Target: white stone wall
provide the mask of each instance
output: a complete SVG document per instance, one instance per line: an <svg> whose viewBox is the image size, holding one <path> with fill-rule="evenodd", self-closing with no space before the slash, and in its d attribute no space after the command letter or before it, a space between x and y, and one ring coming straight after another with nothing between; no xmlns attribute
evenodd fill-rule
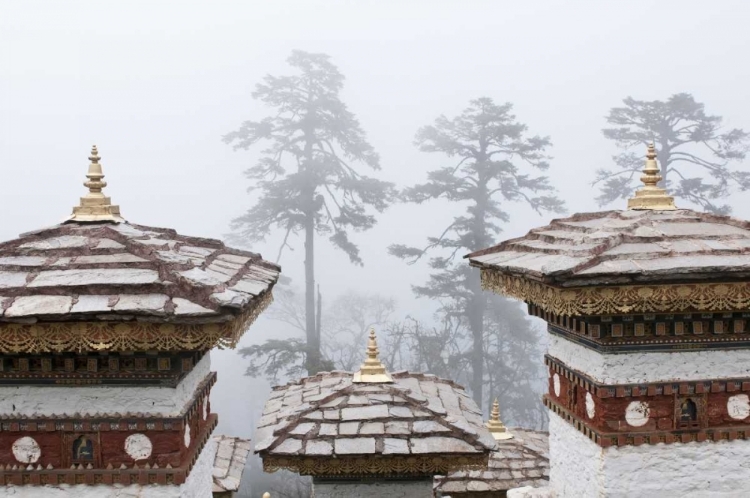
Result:
<svg viewBox="0 0 750 498"><path fill-rule="evenodd" d="M740 440L733 441L680 443L602 448L595 444L554 413L550 412L550 486L556 491L559 498L586 498L593 497L620 498L643 497L676 498L743 498L750 495L750 441Z"/></svg>
<svg viewBox="0 0 750 498"><path fill-rule="evenodd" d="M154 386L134 387L90 386L6 386L0 387L0 415L29 416L73 415L77 413L83 415L123 413L129 412L168 417L177 416L193 401L193 396L198 386L210 374L210 353L206 353L194 368L175 388Z"/></svg>
<svg viewBox="0 0 750 498"><path fill-rule="evenodd" d="M0 487L0 498L212 498L212 478L213 462L216 449L216 441L210 440L203 449L196 463L184 484L179 486L173 485L149 485L145 486L135 485L122 486L118 485L107 486L99 485L19 486L12 486Z"/></svg>
<svg viewBox="0 0 750 498"><path fill-rule="evenodd" d="M512 489L507 491L507 498L557 498L557 493L553 489L548 487L542 488L534 488L530 486L526 486L524 487Z"/></svg>
<svg viewBox="0 0 750 498"><path fill-rule="evenodd" d="M433 498L432 480L423 480L421 481L385 481L366 483L333 483L327 482L323 483L313 482L313 498L352 498L356 497L371 498Z"/></svg>
<svg viewBox="0 0 750 498"><path fill-rule="evenodd" d="M592 498L604 496L601 492L602 470L602 449L553 412L548 410L549 416L550 485L557 493L560 498Z"/></svg>
<svg viewBox="0 0 750 498"><path fill-rule="evenodd" d="M725 350L603 354L572 342L554 334L549 334L548 354L564 363L568 367L583 373L597 382L608 384L631 384L680 380L688 381L744 377L750 377L750 350Z"/></svg>

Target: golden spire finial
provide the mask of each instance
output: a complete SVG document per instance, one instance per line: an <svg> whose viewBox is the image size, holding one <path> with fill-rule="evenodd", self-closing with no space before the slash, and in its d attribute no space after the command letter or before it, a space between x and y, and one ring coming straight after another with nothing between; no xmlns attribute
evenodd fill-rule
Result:
<svg viewBox="0 0 750 498"><path fill-rule="evenodd" d="M643 173L640 179L644 183L643 187L635 192L634 196L628 200L628 209L646 210L675 210L674 198L668 195L665 189L657 186L662 179L656 159L657 156L654 144L648 144L647 158Z"/></svg>
<svg viewBox="0 0 750 498"><path fill-rule="evenodd" d="M111 205L111 199L102 193L102 189L106 187L107 183L103 179L104 177L97 148L94 144L91 151L89 168L86 175L88 179L83 185L89 189L89 193L80 199L80 205L73 208L73 215L65 221L70 222L98 222L107 221L118 223L125 221L120 215L119 206Z"/></svg>
<svg viewBox="0 0 750 498"><path fill-rule="evenodd" d="M366 356L366 358L359 371L354 373L353 382L358 383L379 383L394 382L382 363L379 358L379 350L377 346L377 342L374 328L370 328Z"/></svg>
<svg viewBox="0 0 750 498"><path fill-rule="evenodd" d="M496 398L493 403L490 417L486 425L493 437L497 440L506 440L515 437L510 433L509 433L503 424L500 419L500 412L498 399Z"/></svg>

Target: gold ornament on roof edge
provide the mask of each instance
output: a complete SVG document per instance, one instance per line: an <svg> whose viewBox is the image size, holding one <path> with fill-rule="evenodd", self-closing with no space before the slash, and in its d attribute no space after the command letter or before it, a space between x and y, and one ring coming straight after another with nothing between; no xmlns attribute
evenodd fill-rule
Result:
<svg viewBox="0 0 750 498"><path fill-rule="evenodd" d="M665 189L657 186L662 177L659 173L659 168L656 159L656 153L654 143L648 144L647 158L643 174L640 179L644 183L643 187L635 192L634 196L628 200L628 209L645 210L675 210L674 198L668 195Z"/></svg>
<svg viewBox="0 0 750 498"><path fill-rule="evenodd" d="M497 440L506 440L511 439L515 436L508 432L506 428L500 419L499 403L497 397L493 403L491 414L486 426L496 441Z"/></svg>
<svg viewBox="0 0 750 498"><path fill-rule="evenodd" d="M97 147L93 145L89 159L90 161L87 176L88 180L83 184L89 189L89 193L80 199L80 205L74 207L72 216L65 221L82 223L99 222L109 222L120 223L126 221L121 217L119 206L111 204L111 199L102 193L102 189L106 187L107 183L103 181L104 175L100 164Z"/></svg>
<svg viewBox="0 0 750 498"><path fill-rule="evenodd" d="M379 351L377 345L376 337L374 328L371 328L369 334L366 358L359 371L354 373L353 380L354 383L388 383L393 382L392 378L379 358Z"/></svg>

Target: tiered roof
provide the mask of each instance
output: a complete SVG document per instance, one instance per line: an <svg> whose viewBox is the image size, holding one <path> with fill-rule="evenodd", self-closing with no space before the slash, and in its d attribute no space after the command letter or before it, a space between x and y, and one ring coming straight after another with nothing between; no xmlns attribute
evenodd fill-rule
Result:
<svg viewBox="0 0 750 498"><path fill-rule="evenodd" d="M517 428L511 428L513 438L498 442L497 449L491 453L488 466L485 470L461 470L436 478L434 482L435 495L444 498L451 498L481 496L504 496L503 491L525 486L544 487L548 485L549 475L549 450L548 433Z"/></svg>
<svg viewBox="0 0 750 498"><path fill-rule="evenodd" d="M651 282L678 282L706 279L720 272L739 278L750 276L747 254L750 250L750 222L688 210L661 211L645 210L629 210L576 214L568 218L553 220L549 225L532 230L526 235L468 255L472 265L565 287L585 285L624 284Z"/></svg>
<svg viewBox="0 0 750 498"><path fill-rule="evenodd" d="M5 331L0 351L27 352L55 350L158 349L203 349L218 345L234 345L241 334L270 301L272 288L279 276L280 268L255 253L228 248L218 240L181 235L170 229L147 227L126 222L101 190L105 186L98 155L94 148L87 183L89 193L74 210L74 215L62 224L22 235L17 239L0 243L0 328ZM137 324L135 333L116 327L123 322ZM77 328L51 326L51 322L78 323Z"/></svg>
<svg viewBox="0 0 750 498"><path fill-rule="evenodd" d="M274 388L266 404L255 435L255 451L262 456L266 471L286 468L310 475L394 474L403 475L414 474L433 475L445 470L465 466L483 467L495 441L483 424L480 410L463 388L453 382L430 375L403 371L390 374L391 381L360 380L368 374L335 371L325 372Z"/></svg>
<svg viewBox="0 0 750 498"><path fill-rule="evenodd" d="M483 286L496 292L518 298L538 306L546 311L565 316L620 313L689 312L698 310L729 311L747 309L750 305L750 266L747 255L750 251L750 222L727 217L675 208L673 200L663 189L656 186L660 178L653 144L648 151L642 187L628 203L629 210L579 214L553 221L547 226L531 230L527 235L467 255L471 265L480 268ZM717 283L717 275L721 277L722 283Z"/></svg>
<svg viewBox="0 0 750 498"><path fill-rule="evenodd" d="M212 438L217 444L217 448L213 468L213 487L212 491L215 493L226 492L235 492L239 490L248 455L251 449L251 441L235 437L219 435Z"/></svg>

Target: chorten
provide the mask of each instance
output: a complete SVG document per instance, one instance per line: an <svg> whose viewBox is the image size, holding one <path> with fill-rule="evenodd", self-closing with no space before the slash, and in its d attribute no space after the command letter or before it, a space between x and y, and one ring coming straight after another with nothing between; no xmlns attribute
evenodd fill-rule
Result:
<svg viewBox="0 0 750 498"><path fill-rule="evenodd" d="M408 496L432 498L433 476L460 469L486 469L489 453L495 446L495 440L484 426L480 410L463 388L452 382L432 375L402 371L389 373L379 358L375 332L370 331L365 362L359 372L353 373L340 371L324 372L273 389L266 404L255 435L255 451L262 457L264 470L268 472L284 469L313 477L314 494L318 498L373 496L377 497Z"/></svg>
<svg viewBox="0 0 750 498"><path fill-rule="evenodd" d="M550 344L545 360L549 374L548 393L543 397L550 416L550 484L559 497L670 496L746 496L750 473L746 461L750 456L750 292L750 221L675 208L674 201L661 186L654 145L648 147L642 187L628 203L628 210L578 214L532 230L527 235L468 255L471 265L480 269L483 288L526 301L530 314L546 320Z"/></svg>
<svg viewBox="0 0 750 498"><path fill-rule="evenodd" d="M0 495L103 497L127 496L156 497L205 497L211 495L215 443L209 439L218 419L210 408L210 392L217 378L210 365L210 350L215 347L232 347L271 300L271 290L279 275L279 267L250 252L232 249L217 240L179 235L174 230L142 226L127 222L102 190L106 187L97 149L91 151L86 194L63 223L0 244L0 491Z"/></svg>

